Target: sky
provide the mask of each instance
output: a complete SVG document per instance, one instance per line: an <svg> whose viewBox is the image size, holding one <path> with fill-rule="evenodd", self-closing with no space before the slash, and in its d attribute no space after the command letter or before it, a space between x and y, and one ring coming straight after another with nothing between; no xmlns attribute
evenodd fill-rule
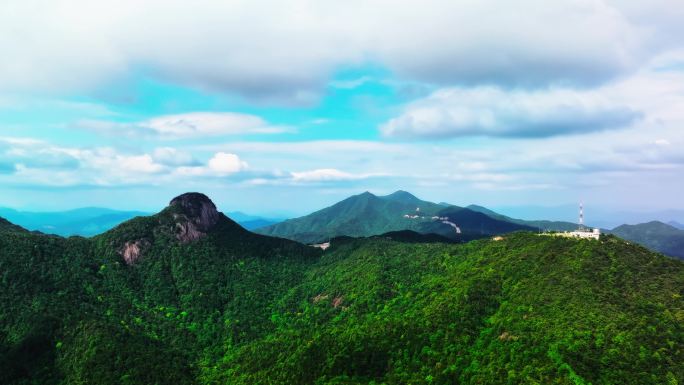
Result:
<svg viewBox="0 0 684 385"><path fill-rule="evenodd" d="M185 191L204 191L222 210L274 216L304 214L365 190L382 195L402 188L426 200L464 205L474 203L490 207L524 205L560 205L584 200L585 206L627 210L684 209L684 9L679 0L632 1L578 0L501 2L492 0L316 1L159 1L3 0L0 9L0 206L29 210L58 210L89 206L152 211L165 206L171 198Z"/></svg>

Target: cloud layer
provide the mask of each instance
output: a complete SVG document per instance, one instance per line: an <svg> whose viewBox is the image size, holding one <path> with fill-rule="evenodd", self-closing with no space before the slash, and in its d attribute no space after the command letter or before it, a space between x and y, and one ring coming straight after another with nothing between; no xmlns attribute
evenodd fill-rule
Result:
<svg viewBox="0 0 684 385"><path fill-rule="evenodd" d="M533 0L504 4L493 0L456 2L443 0L418 1L356 0L341 3L295 0L287 2L202 0L190 3L180 0L118 1L69 1L11 0L0 3L0 49L6 59L0 62L0 90L84 91L101 88L115 81L125 81L143 69L147 75L178 84L260 100L290 104L309 103L316 99L335 70L370 62L388 67L401 77L444 86L487 84L505 87L588 86L603 83L629 73L660 52L682 46L682 39L672 39L673 32L682 32L678 0L659 0L658 4L647 7L631 1L565 0L543 3Z"/></svg>
<svg viewBox="0 0 684 385"><path fill-rule="evenodd" d="M380 128L383 135L389 137L420 138L442 138L466 136L536 137L546 137L571 134L586 133L627 126L640 117L641 113L626 106L618 105L597 93L555 89L540 91L505 91L499 88L488 87L466 89L458 88L442 89L423 99L410 104L401 115L383 124Z"/></svg>
<svg viewBox="0 0 684 385"><path fill-rule="evenodd" d="M153 136L162 139L175 139L235 135L264 134L274 134L294 131L289 127L269 125L264 119L254 115L231 112L194 112L189 113L161 116L139 122L127 123L99 120L82 120L76 123L76 127L108 135L140 137L145 136Z"/></svg>

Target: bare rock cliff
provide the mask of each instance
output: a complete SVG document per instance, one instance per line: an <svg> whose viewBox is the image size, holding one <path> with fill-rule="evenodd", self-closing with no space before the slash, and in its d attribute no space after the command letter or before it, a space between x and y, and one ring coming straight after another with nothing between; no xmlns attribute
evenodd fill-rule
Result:
<svg viewBox="0 0 684 385"><path fill-rule="evenodd" d="M123 246L119 251L119 253L123 258L127 265L131 265L134 263L142 256L143 250L149 246L149 241L142 239L138 240L126 242Z"/></svg>
<svg viewBox="0 0 684 385"><path fill-rule="evenodd" d="M220 215L214 204L206 195L199 193L185 193L175 198L170 202L170 206L176 206L180 212L173 215L176 222L176 238L183 243L191 242L201 238L214 226L219 222Z"/></svg>

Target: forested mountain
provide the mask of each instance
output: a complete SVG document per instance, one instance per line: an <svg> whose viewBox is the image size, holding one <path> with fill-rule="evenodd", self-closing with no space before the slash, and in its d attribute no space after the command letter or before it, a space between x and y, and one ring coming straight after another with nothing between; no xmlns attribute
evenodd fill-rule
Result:
<svg viewBox="0 0 684 385"><path fill-rule="evenodd" d="M446 206L421 200L405 191L399 191L386 196L377 196L368 192L350 197L333 205L303 217L293 219L255 230L259 233L291 239L306 243L315 243L324 241L337 236L365 237L393 231L410 230L425 234L432 233L458 240L468 240L518 230L533 230L531 227L496 219L475 211L455 206Z"/></svg>
<svg viewBox="0 0 684 385"><path fill-rule="evenodd" d="M455 384L672 384L684 382L684 264L607 235L599 242L518 233L461 244L419 243L408 233L360 239L336 238L326 252L290 241L251 233L217 211L209 199L200 194L184 194L155 216L135 218L96 238L64 238L27 232L0 222L0 384Z"/></svg>
<svg viewBox="0 0 684 385"><path fill-rule="evenodd" d="M0 232L14 232L18 231L22 232L26 232L26 230L12 223L5 219L0 217Z"/></svg>
<svg viewBox="0 0 684 385"><path fill-rule="evenodd" d="M684 231L667 224L657 221L633 225L622 225L609 232L620 237L640 244L653 250L668 255L684 259Z"/></svg>
<svg viewBox="0 0 684 385"><path fill-rule="evenodd" d="M657 252L682 259L684 259L684 231L671 224L667 224L657 221L650 222L636 225L621 225L612 230L606 230L606 232L617 235L622 238L639 244ZM478 205L469 205L467 208L474 211L480 212L498 220L516 224L525 225L545 231L571 231L576 229L578 225L570 222L539 220L523 220L509 217Z"/></svg>
<svg viewBox="0 0 684 385"><path fill-rule="evenodd" d="M503 215L482 206L476 205L470 205L466 207L471 210L483 213L495 219L532 227L544 231L572 231L578 228L578 224L570 222L561 221L539 220L528 220L518 219Z"/></svg>

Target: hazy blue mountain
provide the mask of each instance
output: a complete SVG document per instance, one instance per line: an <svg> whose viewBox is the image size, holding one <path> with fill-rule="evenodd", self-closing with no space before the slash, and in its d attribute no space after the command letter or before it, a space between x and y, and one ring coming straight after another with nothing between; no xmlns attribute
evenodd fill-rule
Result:
<svg viewBox="0 0 684 385"><path fill-rule="evenodd" d="M0 208L0 215L12 222L29 230L64 236L78 235L85 236L90 236L102 233L125 221L135 217L148 214L140 211L120 211L111 209L95 207L87 207L72 210L51 212L35 212L19 211L7 208Z"/></svg>
<svg viewBox="0 0 684 385"><path fill-rule="evenodd" d="M501 214L482 206L476 205L469 205L467 208L474 211L480 212L496 219L528 226L535 228L542 231L571 231L577 229L577 223L562 221L540 220L526 220L508 217L508 216Z"/></svg>
<svg viewBox="0 0 684 385"><path fill-rule="evenodd" d="M653 250L661 253L679 258L684 259L684 231L664 223L657 221L651 221L651 222L634 225L622 225L608 232L627 240L638 243Z"/></svg>
<svg viewBox="0 0 684 385"><path fill-rule="evenodd" d="M259 233L291 239L307 243L316 243L340 236L365 237L403 230L410 230L423 234L433 233L454 239L465 240L519 230L535 230L529 226L503 221L469 209L455 206L446 206L422 200L405 191L398 191L386 196L377 196L368 192L350 197L333 205L303 217L293 219L255 230Z"/></svg>
<svg viewBox="0 0 684 385"><path fill-rule="evenodd" d="M610 229L625 224L634 224L643 223L655 220L663 222L676 221L680 223L684 223L684 210L673 209L669 210L633 211L608 209L600 206L592 205L591 202L585 202L585 221L595 227ZM526 205L512 206L502 206L492 207L496 212L510 217L525 220L536 220L541 218L551 221L560 221L574 223L578 222L578 204L565 204L567 205L549 206Z"/></svg>
<svg viewBox="0 0 684 385"><path fill-rule="evenodd" d="M684 224L680 223L676 221L670 221L666 224L670 224L669 225L679 229L682 230L684 230Z"/></svg>
<svg viewBox="0 0 684 385"><path fill-rule="evenodd" d="M252 215L248 214L238 211L235 211L225 214L245 228L251 230L267 226L281 222L285 220L285 218L271 218Z"/></svg>
<svg viewBox="0 0 684 385"><path fill-rule="evenodd" d="M64 211L44 212L21 211L8 208L0 208L0 216L15 224L32 231L38 231L48 234L54 234L62 236L70 236L74 235L89 236L100 234L113 228L121 223L138 216L144 216L150 214L142 211L125 211L96 207L88 207ZM270 225L282 221L282 219L266 218L235 211L227 214L242 226L249 230Z"/></svg>

